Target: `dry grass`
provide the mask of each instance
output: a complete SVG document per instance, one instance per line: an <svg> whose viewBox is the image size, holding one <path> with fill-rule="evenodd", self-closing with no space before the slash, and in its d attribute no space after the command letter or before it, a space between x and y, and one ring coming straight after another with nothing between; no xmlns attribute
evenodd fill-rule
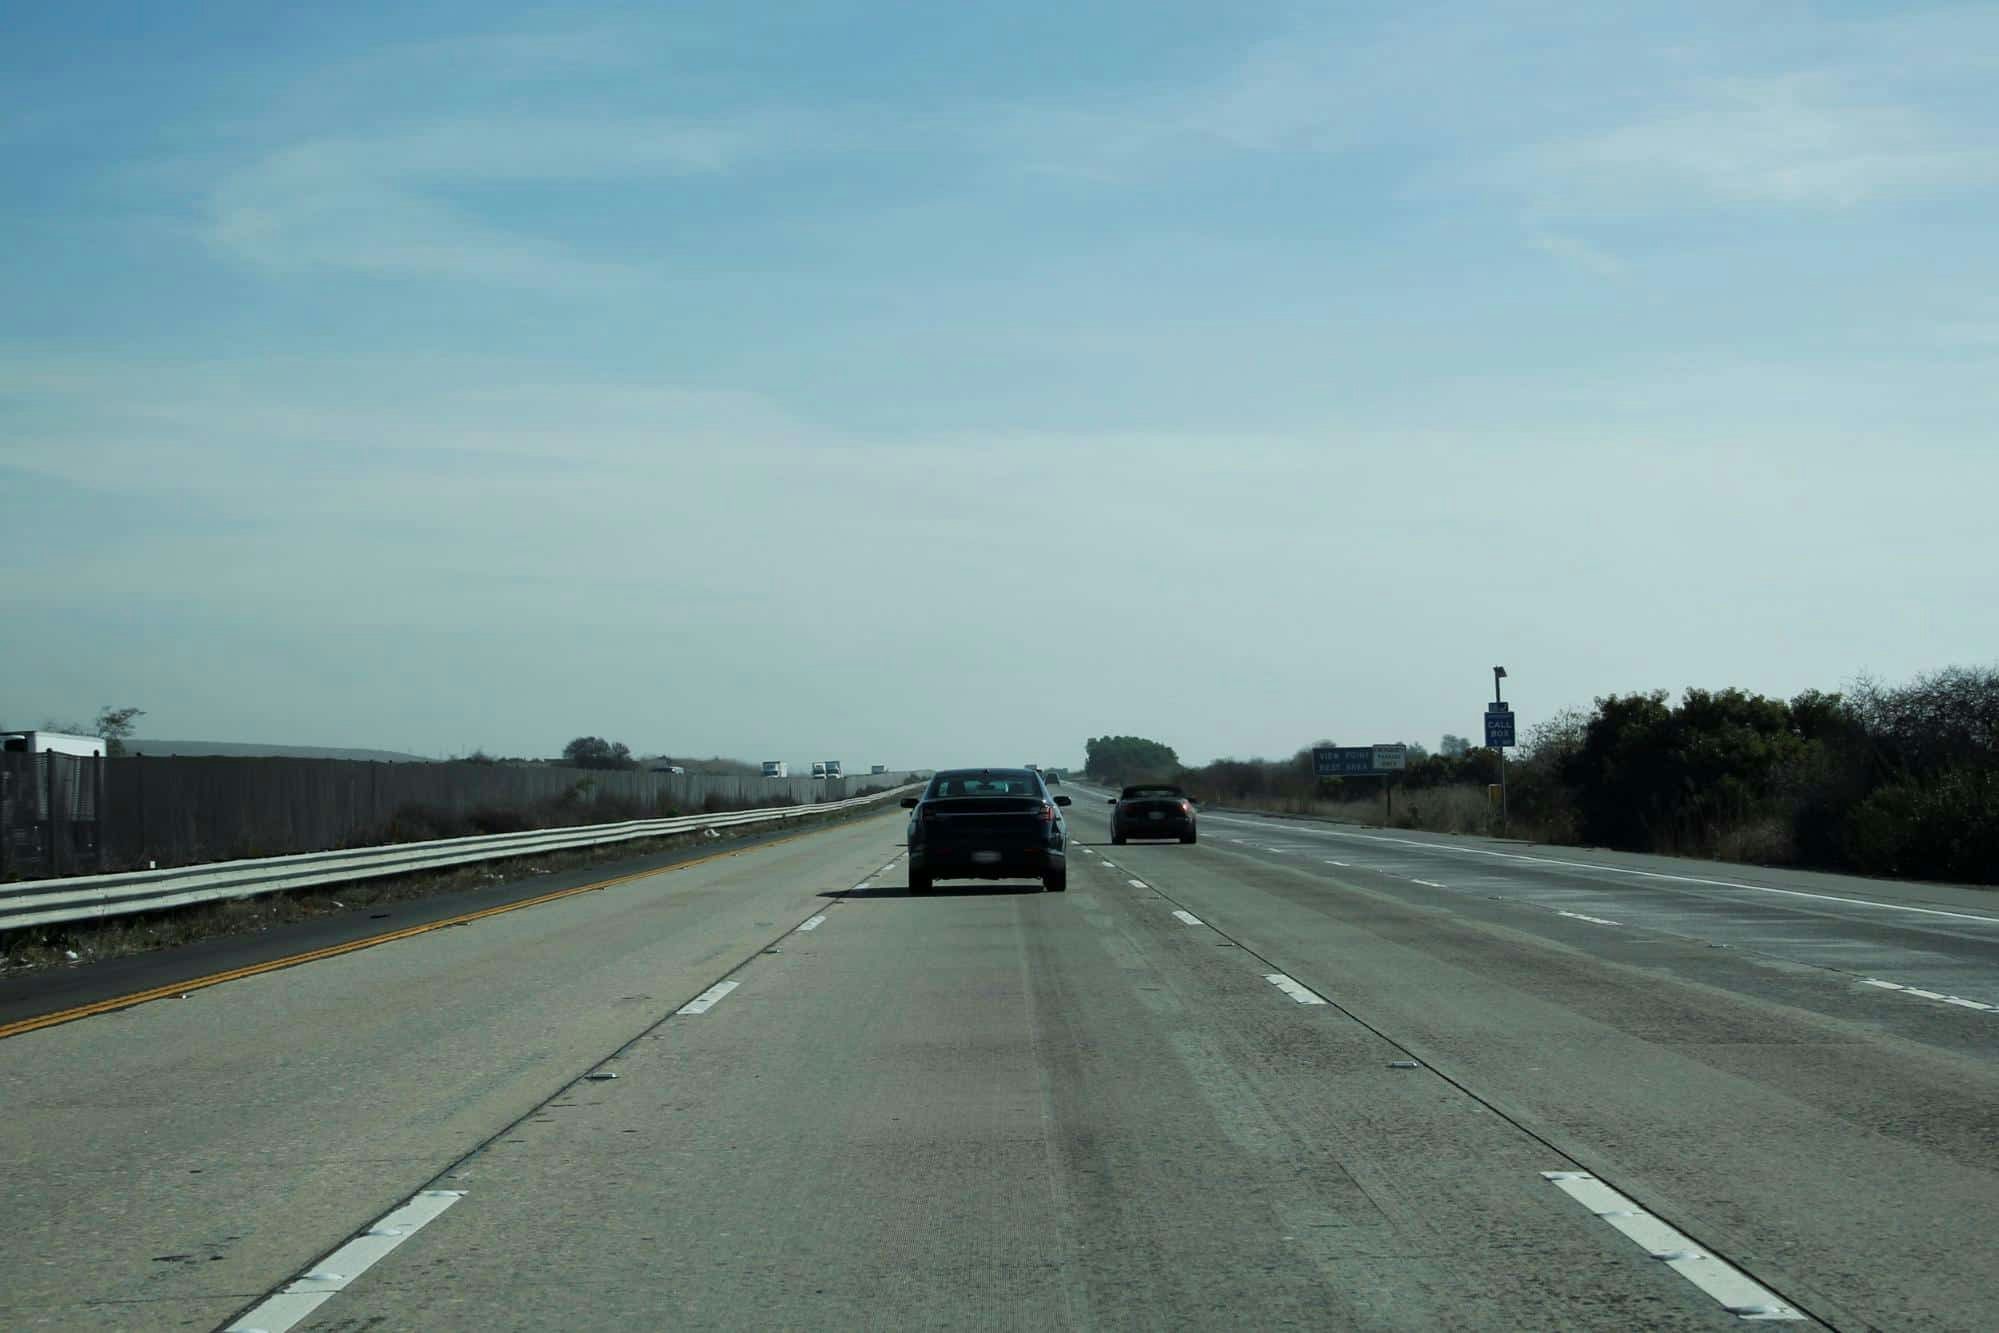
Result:
<svg viewBox="0 0 1999 1333"><path fill-rule="evenodd" d="M1456 834L1496 835L1499 831L1497 813L1490 803L1485 787L1458 786L1399 790L1394 793L1392 818L1384 824L1384 807L1380 798L1338 802L1304 798L1275 798L1259 803L1229 803L1238 808L1312 817L1367 827L1388 827ZM1547 831L1517 817L1510 821L1507 836L1534 841L1547 841Z"/></svg>
<svg viewBox="0 0 1999 1333"><path fill-rule="evenodd" d="M1796 839L1790 821L1778 818L1767 818L1725 830L1717 836L1713 850L1714 858L1726 861L1762 865L1791 865L1797 861Z"/></svg>

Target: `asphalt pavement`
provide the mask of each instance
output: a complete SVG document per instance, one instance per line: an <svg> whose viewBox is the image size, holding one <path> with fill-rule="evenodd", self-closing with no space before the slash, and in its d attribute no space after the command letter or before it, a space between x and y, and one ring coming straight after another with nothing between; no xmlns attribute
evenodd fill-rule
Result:
<svg viewBox="0 0 1999 1333"><path fill-rule="evenodd" d="M895 813L361 951L1 1040L0 1326L11 1328L1721 1328L1766 1321L1851 1328L1993 1329L1999 1316L1999 912L1973 892L1208 813L1199 844L1108 845L1105 807L1073 785L1071 890L956 882L908 895Z"/></svg>

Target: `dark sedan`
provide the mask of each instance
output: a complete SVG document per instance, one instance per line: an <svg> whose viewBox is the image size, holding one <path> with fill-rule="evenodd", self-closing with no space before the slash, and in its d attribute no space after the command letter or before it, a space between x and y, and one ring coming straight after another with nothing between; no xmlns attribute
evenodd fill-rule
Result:
<svg viewBox="0 0 1999 1333"><path fill-rule="evenodd" d="M1197 842L1196 816L1193 803L1179 787L1165 784L1127 785L1118 797L1112 798L1111 833L1113 843L1122 845L1132 838L1149 839L1177 838L1183 845Z"/></svg>
<svg viewBox="0 0 1999 1333"><path fill-rule="evenodd" d="M1051 796L1038 773L1027 768L946 770L934 775L921 797L903 798L902 805L912 811L908 827L909 885L912 893L928 892L937 879L962 878L989 879L1038 878L1046 891L1066 891L1066 818L1060 811L1071 804L1069 796Z"/></svg>

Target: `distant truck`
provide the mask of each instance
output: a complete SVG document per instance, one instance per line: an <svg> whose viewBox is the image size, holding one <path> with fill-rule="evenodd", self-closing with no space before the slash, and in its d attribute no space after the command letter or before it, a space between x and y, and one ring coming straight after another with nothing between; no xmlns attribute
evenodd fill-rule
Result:
<svg viewBox="0 0 1999 1333"><path fill-rule="evenodd" d="M827 777L827 765L822 761L814 761L812 767L812 777L815 779L823 779Z"/></svg>
<svg viewBox="0 0 1999 1333"><path fill-rule="evenodd" d="M0 750L9 753L53 753L89 757L103 757L107 754L104 738L42 730L0 732Z"/></svg>
<svg viewBox="0 0 1999 1333"><path fill-rule="evenodd" d="M780 760L781 761L762 761L762 776L766 778L788 778L788 762Z"/></svg>
<svg viewBox="0 0 1999 1333"><path fill-rule="evenodd" d="M881 764L876 764L871 766L870 771L870 775L879 775L887 772L886 766Z"/></svg>
<svg viewBox="0 0 1999 1333"><path fill-rule="evenodd" d="M841 760L829 760L824 762L825 776L828 780L843 778L844 774Z"/></svg>

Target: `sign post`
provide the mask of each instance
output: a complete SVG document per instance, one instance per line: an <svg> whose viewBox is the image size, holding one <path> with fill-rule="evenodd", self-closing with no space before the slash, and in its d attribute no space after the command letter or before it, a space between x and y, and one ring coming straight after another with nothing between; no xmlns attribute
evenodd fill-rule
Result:
<svg viewBox="0 0 1999 1333"><path fill-rule="evenodd" d="M1393 774L1406 768L1406 746L1397 744L1350 747L1320 746L1313 749L1314 773L1316 777L1376 776L1383 778L1384 808L1384 825L1392 821L1392 788Z"/></svg>
<svg viewBox="0 0 1999 1333"><path fill-rule="evenodd" d="M1501 696L1500 681L1507 676L1506 668L1499 666L1494 667L1495 698L1485 713L1485 744L1498 753L1501 826L1502 836L1508 829L1508 817L1505 762L1505 747L1517 744L1514 717L1509 706Z"/></svg>

